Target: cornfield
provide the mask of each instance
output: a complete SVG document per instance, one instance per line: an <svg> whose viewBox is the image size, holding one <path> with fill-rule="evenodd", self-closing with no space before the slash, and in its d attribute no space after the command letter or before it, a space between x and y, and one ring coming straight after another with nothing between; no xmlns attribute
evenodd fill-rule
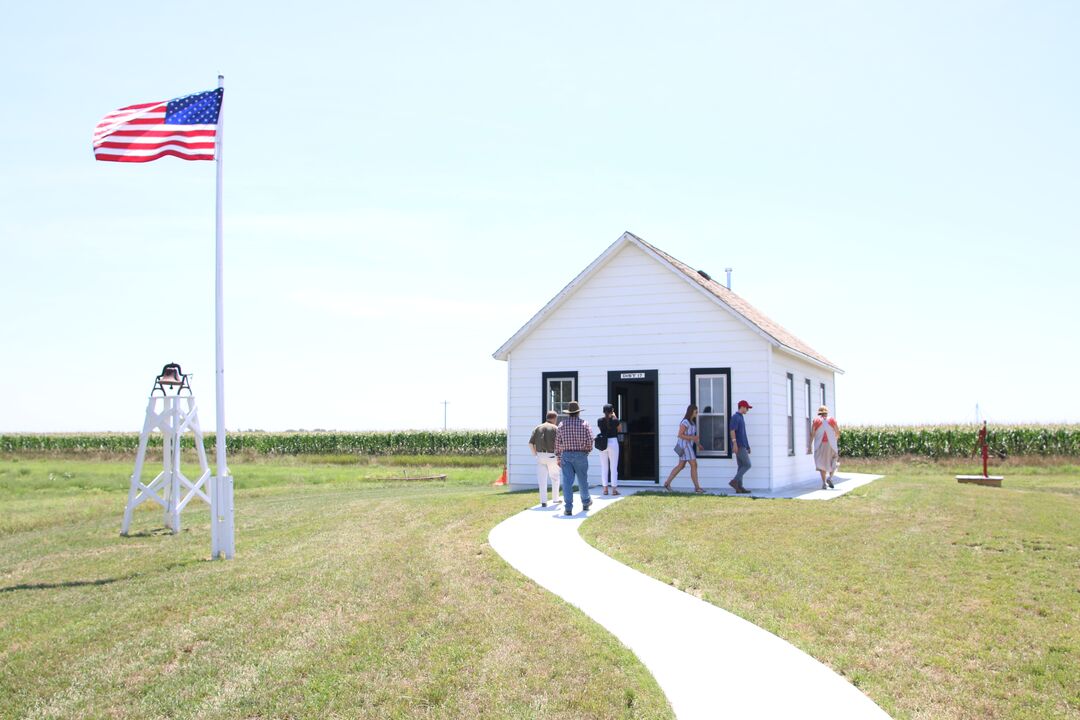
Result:
<svg viewBox="0 0 1080 720"><path fill-rule="evenodd" d="M843 457L860 458L879 458L909 455L931 458L969 457L978 452L977 436L980 426L971 425L884 426L841 426L840 450ZM988 425L987 442L991 455L1020 456L1080 456L1080 425Z"/></svg>
<svg viewBox="0 0 1080 720"><path fill-rule="evenodd" d="M417 431L344 433L331 432L295 433L227 433L226 446L229 453L242 452L263 456L284 455L358 455L375 456L398 455L459 455L470 456L503 454L506 446L506 432L494 431L457 431L439 432ZM135 454L140 437L134 433L89 433L85 434L20 434L0 435L0 452L56 454L85 453ZM149 439L148 448L161 448L162 436L154 433ZM213 451L216 437L209 434L204 436L204 445L207 451ZM193 437L189 434L183 438L184 447L193 448Z"/></svg>
<svg viewBox="0 0 1080 720"><path fill-rule="evenodd" d="M227 451L263 456L286 455L342 455L375 456L404 455L458 455L463 456L502 455L506 447L506 431L412 431L347 433L323 432L267 433L228 433ZM977 452L977 425L930 425L922 426L842 426L841 456L853 458L880 458L911 455L930 458L969 457ZM988 443L992 453L1010 456L1080 456L1080 425L989 425ZM82 434L18 434L0 435L0 453L66 454L83 453L135 454L139 435L132 433L86 433ZM151 448L161 448L161 436L155 433L148 442ZM215 440L212 434L204 437L205 448L212 452ZM191 436L186 436L185 447L193 447Z"/></svg>

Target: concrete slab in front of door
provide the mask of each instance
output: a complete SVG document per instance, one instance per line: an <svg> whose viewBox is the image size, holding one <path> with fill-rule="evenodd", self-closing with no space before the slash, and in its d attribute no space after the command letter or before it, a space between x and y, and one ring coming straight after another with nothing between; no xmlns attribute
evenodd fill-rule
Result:
<svg viewBox="0 0 1080 720"><path fill-rule="evenodd" d="M839 497L853 490L883 477L878 475L848 472L838 472L834 477L834 488L822 490L819 477L776 491L754 490L749 494L738 494L728 486L720 488L705 488L708 494L728 497L815 500L827 500ZM692 485L686 487L676 486L674 493L693 493ZM654 490L665 492L662 486L651 485L647 487L633 487L637 490ZM625 487L620 483L620 490Z"/></svg>
<svg viewBox="0 0 1080 720"><path fill-rule="evenodd" d="M628 487L620 498L593 494L593 504L588 514L580 510L579 497L574 498L577 514L565 517L561 505L526 510L497 525L489 534L490 545L517 570L586 613L611 632L638 656L658 681L679 720L702 718L786 718L834 720L887 720L889 716L840 675L777 636L726 611L640 573L599 552L581 538L577 530L585 519L635 491Z"/></svg>
<svg viewBox="0 0 1080 720"><path fill-rule="evenodd" d="M834 475L833 481L835 487L831 489L822 489L819 476L805 482L773 492L763 491L753 491L753 497L810 500L827 500L839 497L853 490L883 477L879 475L847 472L839 472Z"/></svg>

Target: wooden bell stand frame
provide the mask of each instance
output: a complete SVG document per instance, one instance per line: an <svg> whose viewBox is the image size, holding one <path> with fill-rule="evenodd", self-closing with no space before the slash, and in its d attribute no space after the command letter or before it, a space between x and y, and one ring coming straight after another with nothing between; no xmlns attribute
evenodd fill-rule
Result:
<svg viewBox="0 0 1080 720"><path fill-rule="evenodd" d="M170 363L163 368L161 375L157 376L150 396L140 437L134 471L131 477L128 499L124 512L121 535L128 536L133 510L150 499L164 508L164 524L175 534L181 529L180 514L190 501L197 497L210 505L211 500L207 493L211 473L206 456L196 403L191 390L187 375L182 373L178 364ZM156 429L163 435L163 469L149 484L143 483L142 476L149 437ZM193 483L181 470L181 440L187 430L192 432L199 462L199 476ZM188 396L180 395L186 389Z"/></svg>

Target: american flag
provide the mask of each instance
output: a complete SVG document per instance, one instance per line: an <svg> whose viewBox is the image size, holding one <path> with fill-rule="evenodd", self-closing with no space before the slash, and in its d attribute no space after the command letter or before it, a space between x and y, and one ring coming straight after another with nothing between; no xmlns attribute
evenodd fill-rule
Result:
<svg viewBox="0 0 1080 720"><path fill-rule="evenodd" d="M149 162L167 156L172 156L187 160L214 160L217 128L224 91L222 87L214 90L189 95L166 101L138 104L118 109L106 115L96 126L93 137L94 154L97 160L119 162Z"/></svg>

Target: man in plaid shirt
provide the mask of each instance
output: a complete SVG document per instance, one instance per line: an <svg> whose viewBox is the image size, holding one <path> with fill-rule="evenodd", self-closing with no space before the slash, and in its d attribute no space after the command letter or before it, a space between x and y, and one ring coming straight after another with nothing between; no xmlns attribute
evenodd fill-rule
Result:
<svg viewBox="0 0 1080 720"><path fill-rule="evenodd" d="M555 453L562 471L562 484L564 504L564 515L573 515L573 487L576 474L583 508L587 512L592 504L588 484L588 454L593 448L593 433L589 423L580 417L581 409L577 401L570 401L566 407L567 419L560 423L556 432Z"/></svg>

